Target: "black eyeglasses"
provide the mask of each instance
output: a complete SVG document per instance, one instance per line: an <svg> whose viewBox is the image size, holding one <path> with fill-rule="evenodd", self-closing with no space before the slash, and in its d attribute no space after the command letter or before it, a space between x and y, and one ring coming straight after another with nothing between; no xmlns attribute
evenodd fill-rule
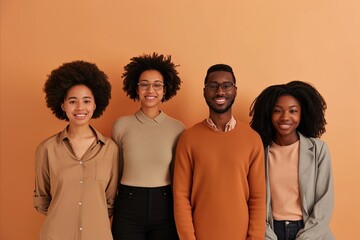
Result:
<svg viewBox="0 0 360 240"><path fill-rule="evenodd" d="M213 92L217 91L220 86L223 91L231 91L233 88L234 86L236 89L236 85L232 82L226 82L220 83L212 82L208 82L205 86L205 88L212 92Z"/></svg>
<svg viewBox="0 0 360 240"><path fill-rule="evenodd" d="M138 85L141 90L149 90L150 88L151 85L155 91L159 91L159 90L163 89L164 84L160 82L151 83L144 81L140 82L139 81Z"/></svg>

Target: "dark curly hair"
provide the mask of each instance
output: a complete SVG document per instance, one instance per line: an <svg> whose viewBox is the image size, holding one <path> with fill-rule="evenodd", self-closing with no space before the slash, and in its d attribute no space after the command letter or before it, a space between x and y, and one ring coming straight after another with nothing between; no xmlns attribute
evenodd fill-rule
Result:
<svg viewBox="0 0 360 240"><path fill-rule="evenodd" d="M275 133L271 123L273 108L280 96L289 95L298 100L301 106L301 117L299 125L297 129L300 133L307 137L311 137L318 138L326 131L325 127L326 123L325 116L325 111L327 107L325 100L313 86L308 83L300 81L292 81L286 84L273 85L263 90L260 94L253 102L250 107L250 116L252 116L252 120L250 122L251 127L260 134L264 145L266 147L271 144L273 138Z"/></svg>
<svg viewBox="0 0 360 240"><path fill-rule="evenodd" d="M111 85L108 80L107 76L103 71L99 70L95 64L83 61L72 61L74 62L65 63L58 68L53 70L46 81L43 89L46 95L46 99L47 107L51 109L53 113L58 119L67 121L69 120L65 113L61 107L70 88L76 85L85 85L91 90L95 100L96 108L94 111L92 118L97 118L102 115L108 104L111 97Z"/></svg>
<svg viewBox="0 0 360 240"><path fill-rule="evenodd" d="M171 60L171 55L165 56L161 54L160 55L154 52L153 54L144 54L140 56L131 58L131 62L124 67L125 72L123 73L122 78L124 78L123 85L123 89L126 93L129 98L135 101L139 99L137 92L138 83L140 75L147 70L156 70L160 72L164 79L164 88L165 92L162 101L163 102L167 101L176 95L177 91L180 89L181 81L175 68L179 66L174 64Z"/></svg>

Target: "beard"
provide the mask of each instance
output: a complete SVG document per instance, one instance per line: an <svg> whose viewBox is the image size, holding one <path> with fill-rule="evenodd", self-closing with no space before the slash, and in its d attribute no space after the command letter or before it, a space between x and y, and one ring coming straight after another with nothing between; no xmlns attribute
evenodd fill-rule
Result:
<svg viewBox="0 0 360 240"><path fill-rule="evenodd" d="M211 101L206 100L206 102L211 111L215 112L216 113L221 114L227 112L232 106L234 104L235 98L234 98L224 107L226 108L217 108L217 107L213 105Z"/></svg>

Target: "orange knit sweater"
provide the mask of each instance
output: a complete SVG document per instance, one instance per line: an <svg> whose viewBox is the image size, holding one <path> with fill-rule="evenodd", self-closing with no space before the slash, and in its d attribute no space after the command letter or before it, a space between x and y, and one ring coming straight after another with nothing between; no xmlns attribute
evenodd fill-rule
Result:
<svg viewBox="0 0 360 240"><path fill-rule="evenodd" d="M178 143L175 162L174 185L174 210L177 229L181 240L241 240L264 239L266 211L265 200L265 178L263 146L259 135L247 125L238 121L234 130L227 132L218 132L211 129L206 122L202 121L183 133Z"/></svg>

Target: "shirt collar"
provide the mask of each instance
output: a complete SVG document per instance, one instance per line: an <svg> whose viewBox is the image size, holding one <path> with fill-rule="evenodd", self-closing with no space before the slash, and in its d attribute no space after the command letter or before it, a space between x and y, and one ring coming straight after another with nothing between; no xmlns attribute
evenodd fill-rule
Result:
<svg viewBox="0 0 360 240"><path fill-rule="evenodd" d="M148 117L140 110L139 111L135 113L136 118L142 123L159 123L163 121L166 117L166 115L165 113L161 111L160 114L153 119L152 119Z"/></svg>
<svg viewBox="0 0 360 240"><path fill-rule="evenodd" d="M225 126L225 131L223 132L227 132L230 131L234 129L236 125L236 120L232 115L231 118L227 124ZM220 131L213 121L212 120L211 118L207 118L206 121L206 122L210 128L216 131Z"/></svg>
<svg viewBox="0 0 360 240"><path fill-rule="evenodd" d="M102 142L104 145L106 142L106 137L91 126L90 127L91 129L94 133L96 138L96 142ZM64 141L65 139L69 139L68 134L68 129L69 125L68 124L64 130L60 132L59 138L58 140L60 141Z"/></svg>

